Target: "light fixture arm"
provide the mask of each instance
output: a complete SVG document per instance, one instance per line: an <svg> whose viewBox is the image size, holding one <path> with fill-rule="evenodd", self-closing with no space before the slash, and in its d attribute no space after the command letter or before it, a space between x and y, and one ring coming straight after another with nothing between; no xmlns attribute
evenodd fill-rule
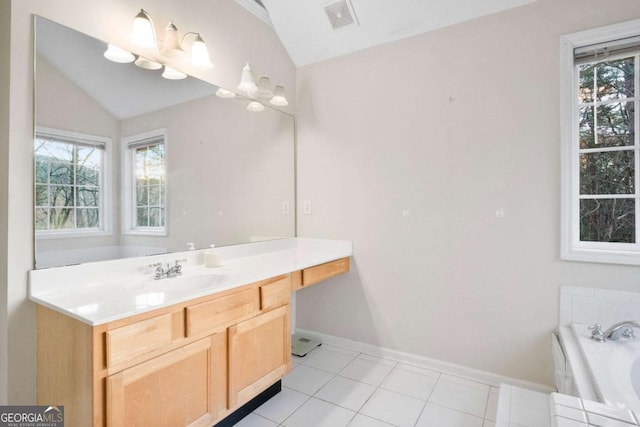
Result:
<svg viewBox="0 0 640 427"><path fill-rule="evenodd" d="M204 42L199 32L188 32L184 34L182 39L182 43L184 43L188 35L195 35L197 41L201 41Z"/></svg>

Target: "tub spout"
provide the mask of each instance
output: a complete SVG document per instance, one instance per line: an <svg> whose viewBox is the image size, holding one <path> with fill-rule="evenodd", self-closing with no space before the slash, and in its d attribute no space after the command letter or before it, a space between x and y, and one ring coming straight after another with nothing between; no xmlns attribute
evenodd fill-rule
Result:
<svg viewBox="0 0 640 427"><path fill-rule="evenodd" d="M615 324L605 331L604 334L605 338L612 340L617 340L621 337L634 338L633 333L632 327L640 328L640 321L624 321Z"/></svg>

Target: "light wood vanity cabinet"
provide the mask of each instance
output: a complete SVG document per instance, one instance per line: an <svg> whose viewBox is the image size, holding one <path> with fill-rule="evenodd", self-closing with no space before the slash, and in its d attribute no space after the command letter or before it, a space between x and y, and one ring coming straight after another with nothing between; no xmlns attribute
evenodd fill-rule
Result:
<svg viewBox="0 0 640 427"><path fill-rule="evenodd" d="M38 404L64 404L66 427L177 426L211 426L279 380L290 370L290 307L291 273L102 325L92 326L40 305L37 306L38 347L37 352Z"/></svg>
<svg viewBox="0 0 640 427"><path fill-rule="evenodd" d="M223 414L226 410L225 388L221 386L225 383L226 338L224 332L195 342L119 372L106 378L106 394L107 426L211 426L211 422Z"/></svg>
<svg viewBox="0 0 640 427"><path fill-rule="evenodd" d="M349 271L350 269L350 258L342 258L340 259L304 269L293 274L292 281L292 290L295 291L321 282L330 278Z"/></svg>
<svg viewBox="0 0 640 427"><path fill-rule="evenodd" d="M228 331L229 359L228 363L229 405L233 407L238 407L249 401L261 391L273 384L289 371L291 359L291 343L289 306L285 305L230 327Z"/></svg>
<svg viewBox="0 0 640 427"><path fill-rule="evenodd" d="M349 259L345 258L324 264L104 324L93 326L41 305L37 305L37 403L44 405L64 405L66 427L177 426L212 426L274 384L289 371L291 362L290 302L291 292L349 270Z"/></svg>

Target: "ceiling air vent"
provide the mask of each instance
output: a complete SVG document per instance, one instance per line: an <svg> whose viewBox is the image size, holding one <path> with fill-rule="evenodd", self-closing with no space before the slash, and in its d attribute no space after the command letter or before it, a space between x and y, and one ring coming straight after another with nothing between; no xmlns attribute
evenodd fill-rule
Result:
<svg viewBox="0 0 640 427"><path fill-rule="evenodd" d="M323 5L325 11L334 30L337 29L358 24L352 5L349 0L341 0L339 1L332 1Z"/></svg>

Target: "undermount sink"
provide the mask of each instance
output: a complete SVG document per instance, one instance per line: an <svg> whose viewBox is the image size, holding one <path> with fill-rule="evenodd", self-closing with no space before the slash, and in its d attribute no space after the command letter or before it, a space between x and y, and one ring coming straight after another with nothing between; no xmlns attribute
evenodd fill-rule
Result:
<svg viewBox="0 0 640 427"><path fill-rule="evenodd" d="M148 277L141 280L136 280L132 281L126 285L126 289L135 292L151 292L194 291L210 288L214 287L222 282L226 275L219 274L201 273L199 274L186 274L168 278L164 278L157 280Z"/></svg>
<svg viewBox="0 0 640 427"><path fill-rule="evenodd" d="M186 290L194 290L212 287L221 283L225 276L220 274L190 274L186 275L180 275L175 277L156 280L154 282L162 284L172 288L178 288Z"/></svg>

